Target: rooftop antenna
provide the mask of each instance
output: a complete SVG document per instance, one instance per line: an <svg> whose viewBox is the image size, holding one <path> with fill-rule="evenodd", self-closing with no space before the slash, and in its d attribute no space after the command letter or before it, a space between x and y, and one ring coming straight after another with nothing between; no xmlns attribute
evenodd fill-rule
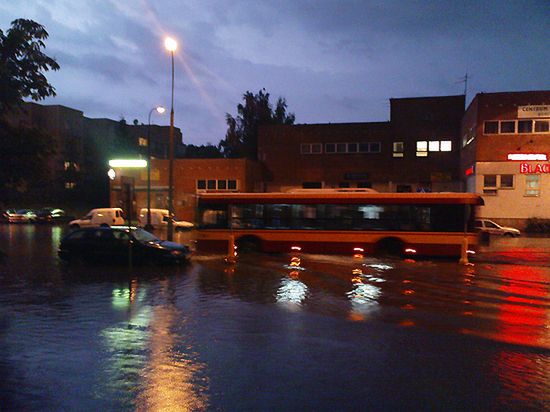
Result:
<svg viewBox="0 0 550 412"><path fill-rule="evenodd" d="M464 91L463 93L466 99L467 91L467 87L469 76L467 72L466 73L463 77L462 76L458 82L455 82L455 84L458 83L464 83Z"/></svg>

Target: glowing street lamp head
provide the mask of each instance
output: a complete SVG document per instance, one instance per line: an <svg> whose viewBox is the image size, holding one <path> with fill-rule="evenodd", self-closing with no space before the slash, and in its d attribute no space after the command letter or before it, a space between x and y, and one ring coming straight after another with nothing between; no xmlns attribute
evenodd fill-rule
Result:
<svg viewBox="0 0 550 412"><path fill-rule="evenodd" d="M159 106L154 109L160 114L163 114L164 113L166 109L162 106Z"/></svg>
<svg viewBox="0 0 550 412"><path fill-rule="evenodd" d="M177 48L177 41L170 37L167 37L165 40L165 47L168 51L173 52L175 52Z"/></svg>

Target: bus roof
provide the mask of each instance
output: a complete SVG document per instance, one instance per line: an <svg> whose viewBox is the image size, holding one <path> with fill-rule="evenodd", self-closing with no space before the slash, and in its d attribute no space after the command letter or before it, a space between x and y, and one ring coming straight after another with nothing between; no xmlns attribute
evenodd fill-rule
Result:
<svg viewBox="0 0 550 412"><path fill-rule="evenodd" d="M473 193L448 192L442 193L376 193L354 192L329 192L313 191L309 193L304 192L294 193L284 193L280 192L262 193L202 193L198 195L199 203L204 204L269 204L273 203L284 204L459 204L484 205L482 197Z"/></svg>

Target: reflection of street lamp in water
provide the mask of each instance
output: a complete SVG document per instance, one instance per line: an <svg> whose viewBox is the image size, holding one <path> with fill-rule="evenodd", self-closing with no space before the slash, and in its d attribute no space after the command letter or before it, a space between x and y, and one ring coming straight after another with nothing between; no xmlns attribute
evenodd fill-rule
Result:
<svg viewBox="0 0 550 412"><path fill-rule="evenodd" d="M168 207L170 218L168 221L167 234L168 240L173 240L173 225L172 216L174 215L173 198L173 174L174 152L174 53L177 48L177 42L168 36L165 40L165 48L171 53L171 65L172 69L171 74L171 103L170 122L169 145L169 168Z"/></svg>
<svg viewBox="0 0 550 412"><path fill-rule="evenodd" d="M150 209L151 209L150 205L151 201L150 197L151 187L151 181L150 174L151 170L150 163L151 159L150 138L151 115L155 111L160 114L165 113L165 108L161 106L158 106L150 110L148 118L147 139L147 223L145 228L148 230L152 230L151 219L151 213Z"/></svg>

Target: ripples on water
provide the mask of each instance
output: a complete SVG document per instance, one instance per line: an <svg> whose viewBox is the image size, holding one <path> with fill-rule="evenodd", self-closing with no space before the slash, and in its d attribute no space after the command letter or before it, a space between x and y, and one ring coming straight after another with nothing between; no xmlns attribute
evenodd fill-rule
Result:
<svg viewBox="0 0 550 412"><path fill-rule="evenodd" d="M60 227L0 226L2 245L9 245L10 255L0 268L0 373L5 377L0 387L6 409L138 409L142 410L269 409L326 409L330 406L438 409L449 406L460 409L543 409L550 401L550 357L549 300L550 267L480 263L467 267L444 261L414 261L300 254L241 256L235 265L227 265L221 256L195 256L190 266L133 268L61 265L55 255L63 231Z"/></svg>

